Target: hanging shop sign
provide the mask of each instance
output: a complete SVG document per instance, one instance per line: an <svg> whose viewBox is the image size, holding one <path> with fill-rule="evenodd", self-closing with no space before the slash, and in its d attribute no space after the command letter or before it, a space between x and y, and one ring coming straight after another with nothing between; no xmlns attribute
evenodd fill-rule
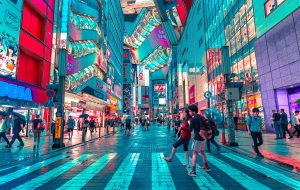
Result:
<svg viewBox="0 0 300 190"><path fill-rule="evenodd" d="M23 0L14 1L10 0L2 0L0 3L0 75L11 78L15 78L16 76L17 58L19 46L20 25L21 21L21 11L23 4Z"/></svg>
<svg viewBox="0 0 300 190"><path fill-rule="evenodd" d="M55 138L58 139L61 137L61 129L60 124L61 126L62 117L56 117L55 128Z"/></svg>
<svg viewBox="0 0 300 190"><path fill-rule="evenodd" d="M196 102L195 95L195 85L192 85L189 89L189 104L194 104Z"/></svg>
<svg viewBox="0 0 300 190"><path fill-rule="evenodd" d="M166 89L166 85L164 84L155 84L154 87L154 91L165 91Z"/></svg>

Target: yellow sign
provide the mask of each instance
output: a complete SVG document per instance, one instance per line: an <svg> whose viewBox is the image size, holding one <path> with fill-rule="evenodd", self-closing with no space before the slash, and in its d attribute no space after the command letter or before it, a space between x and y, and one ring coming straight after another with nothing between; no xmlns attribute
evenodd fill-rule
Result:
<svg viewBox="0 0 300 190"><path fill-rule="evenodd" d="M58 138L56 139L60 138L61 134L61 126L60 128L61 124L61 119L63 118L59 117L56 117L55 130L55 138Z"/></svg>

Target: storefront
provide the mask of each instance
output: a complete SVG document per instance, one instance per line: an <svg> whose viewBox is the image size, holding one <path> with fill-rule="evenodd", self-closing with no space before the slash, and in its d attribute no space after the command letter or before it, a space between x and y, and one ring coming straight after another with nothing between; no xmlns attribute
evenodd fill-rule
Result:
<svg viewBox="0 0 300 190"><path fill-rule="evenodd" d="M0 77L0 110L5 111L16 112L22 114L25 118L27 122L25 133L24 135L28 136L28 132L31 127L31 121L35 116L37 114L41 115L42 119L44 120L46 125L46 129L49 129L49 110L44 108L43 106L47 99L45 90L35 87L25 83Z"/></svg>

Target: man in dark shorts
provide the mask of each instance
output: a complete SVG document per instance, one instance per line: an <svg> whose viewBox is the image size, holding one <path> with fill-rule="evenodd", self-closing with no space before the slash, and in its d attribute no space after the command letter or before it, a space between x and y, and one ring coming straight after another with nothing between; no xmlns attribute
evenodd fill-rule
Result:
<svg viewBox="0 0 300 190"><path fill-rule="evenodd" d="M69 116L67 123L68 131L69 140L71 140L73 135L73 130L75 126L75 120L71 117L73 116Z"/></svg>
<svg viewBox="0 0 300 190"><path fill-rule="evenodd" d="M34 141L34 146L33 148L38 154L40 142L41 131L42 132L44 128L42 119L40 119L40 115L36 115L36 118L32 121L33 125Z"/></svg>
<svg viewBox="0 0 300 190"><path fill-rule="evenodd" d="M126 130L125 134L127 131L127 135L130 136L131 134L130 135L131 125L131 118L128 116L125 121L126 125Z"/></svg>
<svg viewBox="0 0 300 190"><path fill-rule="evenodd" d="M198 152L201 154L204 165L201 169L205 171L210 171L204 149L205 142L206 142L204 138L200 136L200 130L207 130L205 125L203 116L199 115L198 112L198 107L195 105L191 105L188 107L189 111L189 112L192 117L190 124L189 129L191 132L194 131L194 136L191 148L193 153L192 158L192 169L188 174L191 176L196 176L196 166L198 158Z"/></svg>

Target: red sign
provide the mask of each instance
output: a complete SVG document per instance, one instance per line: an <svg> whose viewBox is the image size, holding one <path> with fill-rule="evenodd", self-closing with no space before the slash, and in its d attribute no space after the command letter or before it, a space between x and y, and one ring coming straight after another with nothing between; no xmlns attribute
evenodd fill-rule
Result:
<svg viewBox="0 0 300 190"><path fill-rule="evenodd" d="M196 100L195 97L195 85L192 85L189 89L189 104L194 104Z"/></svg>
<svg viewBox="0 0 300 190"><path fill-rule="evenodd" d="M165 91L166 89L166 88L165 84L155 84L154 87L154 91Z"/></svg>

